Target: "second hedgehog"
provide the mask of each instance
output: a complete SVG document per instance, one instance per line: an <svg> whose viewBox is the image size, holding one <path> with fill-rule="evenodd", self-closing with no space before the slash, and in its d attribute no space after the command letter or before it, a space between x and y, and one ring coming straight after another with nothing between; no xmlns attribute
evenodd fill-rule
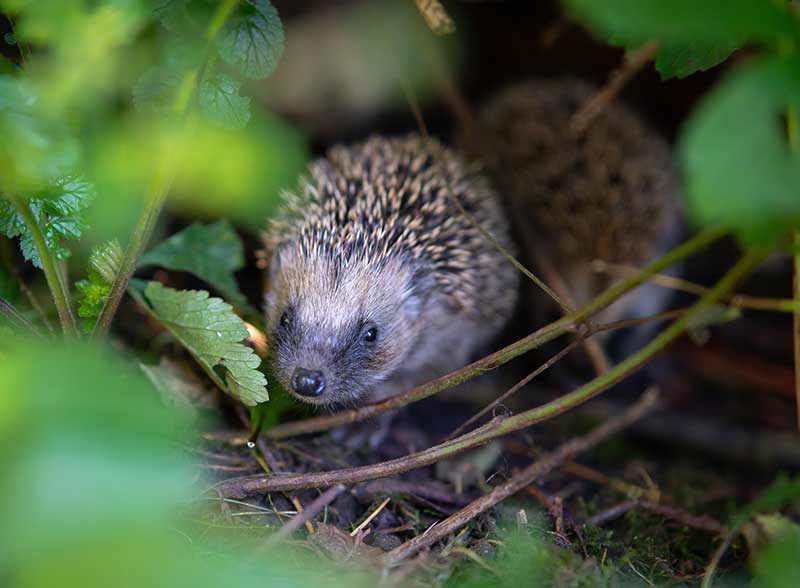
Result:
<svg viewBox="0 0 800 588"><path fill-rule="evenodd" d="M376 137L352 146L332 148L327 157L312 164L308 176L301 179L297 194L286 194L287 206L271 225L265 237L270 262L266 301L266 321L274 373L284 386L302 400L316 404L358 404L381 400L462 366L494 337L510 317L517 297L517 272L459 211L454 198L504 246L510 248L507 224L497 197L485 179L453 153L434 141L414 135L396 139Z"/></svg>

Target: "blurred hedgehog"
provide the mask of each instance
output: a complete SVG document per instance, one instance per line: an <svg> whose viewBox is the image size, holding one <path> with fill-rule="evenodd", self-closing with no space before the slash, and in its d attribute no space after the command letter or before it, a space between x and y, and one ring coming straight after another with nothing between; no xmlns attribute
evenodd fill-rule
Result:
<svg viewBox="0 0 800 588"><path fill-rule="evenodd" d="M294 194L285 194L286 205L264 234L270 262L265 297L267 330L274 373L284 386L303 401L323 405L359 404L381 400L462 366L494 337L510 317L517 297L518 273L455 206L453 197L504 246L511 249L506 221L498 198L487 181L459 157L436 142L413 135L402 138L373 137L359 144L331 148L326 158L315 161Z"/></svg>
<svg viewBox="0 0 800 588"><path fill-rule="evenodd" d="M591 271L591 262L596 259L618 264L641 265L664 249L678 237L680 210L677 178L668 144L636 114L617 103L607 104L585 131L575 131L569 126L575 112L597 92L590 84L571 78L550 80L536 80L509 86L488 100L479 112L471 133L464 141L469 154L482 162L485 170L509 208L525 263L536 266L544 259L563 280L575 303L582 306L609 285L610 279ZM666 301L665 291L649 285L638 295L630 295L603 313L602 320L657 312ZM526 300L533 300L534 316L541 321L542 294L525 294Z"/></svg>

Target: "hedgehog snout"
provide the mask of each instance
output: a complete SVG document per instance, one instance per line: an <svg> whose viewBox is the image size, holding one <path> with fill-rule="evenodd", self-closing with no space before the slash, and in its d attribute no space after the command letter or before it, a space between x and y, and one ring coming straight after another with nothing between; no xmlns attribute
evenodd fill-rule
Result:
<svg viewBox="0 0 800 588"><path fill-rule="evenodd" d="M326 384L324 372L317 370L309 370L298 366L294 371L291 380L292 389L298 394L305 397L319 397L325 390Z"/></svg>

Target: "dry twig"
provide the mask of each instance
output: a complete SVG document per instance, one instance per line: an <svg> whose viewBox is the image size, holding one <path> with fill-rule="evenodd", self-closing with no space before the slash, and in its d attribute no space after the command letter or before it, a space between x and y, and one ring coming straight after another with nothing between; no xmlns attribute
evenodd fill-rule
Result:
<svg viewBox="0 0 800 588"><path fill-rule="evenodd" d="M565 461L571 459L618 432L650 411L655 407L658 397L656 390L649 390L635 404L586 435L570 440L532 464L508 481L472 503L463 509L432 527L427 532L408 541L387 554L387 563L395 564L441 540L466 524L477 516L493 507L506 498L518 492Z"/></svg>

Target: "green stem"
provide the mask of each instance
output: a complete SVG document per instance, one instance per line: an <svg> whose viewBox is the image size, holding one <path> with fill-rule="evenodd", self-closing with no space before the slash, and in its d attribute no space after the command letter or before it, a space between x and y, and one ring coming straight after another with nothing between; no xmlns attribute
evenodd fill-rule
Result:
<svg viewBox="0 0 800 588"><path fill-rule="evenodd" d="M55 305L57 310L62 329L65 335L77 337L79 334L62 278L61 273L54 258L47 247L45 239L38 222L27 203L16 196L9 195L8 198L22 217L27 229L31 235L42 265L43 271Z"/></svg>
<svg viewBox="0 0 800 588"><path fill-rule="evenodd" d="M99 316L91 335L92 340L106 335L109 329L137 265L139 258L146 248L169 192L175 175L175 167L173 159L166 159L161 161L145 198L145 205L132 234L108 298ZM173 105L174 113L183 118L188 112L197 89L205 74L210 53L209 49L239 0L226 0L219 4L207 27L205 35L207 42L206 55L201 66L186 73L178 89Z"/></svg>
<svg viewBox="0 0 800 588"><path fill-rule="evenodd" d="M161 162L159 169L154 178L146 196L144 209L136 224L126 251L121 262L119 271L113 283L107 300L99 316L91 335L92 339L104 336L108 331L140 257L146 247L164 204L172 182L172 175L169 171L166 162Z"/></svg>
<svg viewBox="0 0 800 588"><path fill-rule="evenodd" d="M267 437L277 439L324 430L337 426L367 419L423 399L460 384L491 370L566 333L575 329L576 325L583 323L627 293L646 281L653 275L702 249L725 234L724 230L712 229L700 233L671 251L636 274L616 284L579 310L492 354L458 370L415 388L405 393L377 403L354 409L277 425L264 432Z"/></svg>
<svg viewBox="0 0 800 588"><path fill-rule="evenodd" d="M585 402L643 366L652 358L685 332L695 318L729 292L758 266L768 254L769 250L754 250L745 254L706 295L666 329L651 343L613 368L569 394L538 407L507 418L497 417L489 423L462 436L416 453L382 463L333 471L274 477L251 477L228 480L215 486L215 490L222 496L240 498L270 491L320 487L343 483L354 483L394 475L430 465L509 433L523 429L563 413Z"/></svg>

